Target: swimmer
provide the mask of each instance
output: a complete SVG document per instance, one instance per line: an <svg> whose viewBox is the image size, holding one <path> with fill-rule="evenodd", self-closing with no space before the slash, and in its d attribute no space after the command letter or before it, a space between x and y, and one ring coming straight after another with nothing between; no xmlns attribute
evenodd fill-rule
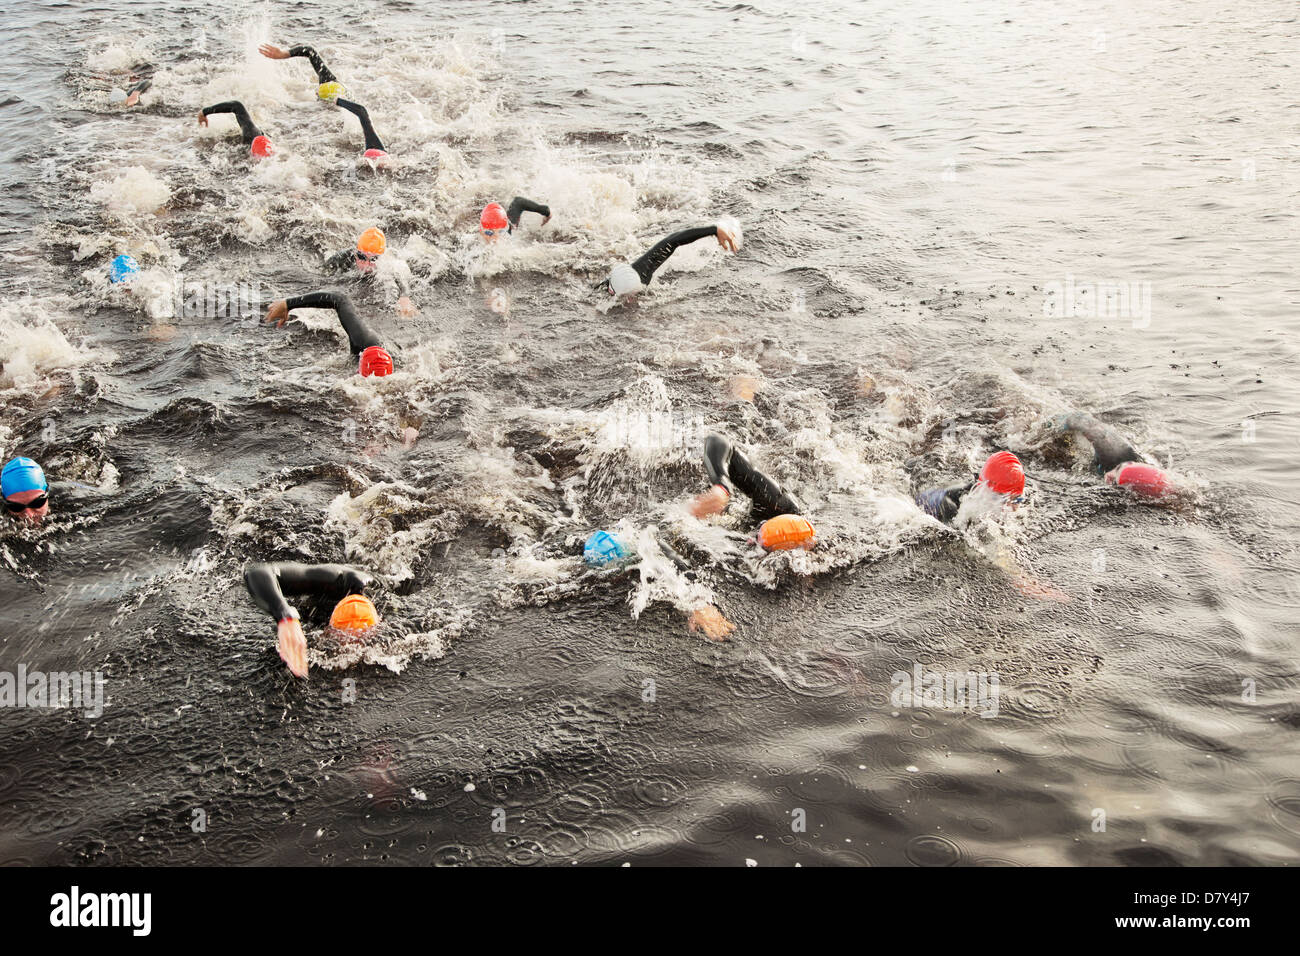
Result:
<svg viewBox="0 0 1300 956"><path fill-rule="evenodd" d="M1008 451L999 451L989 457L978 475L969 482L959 485L926 489L917 495L916 503L926 513L944 523L949 523L957 516L964 498L976 487L985 487L1014 510L1023 499L1025 483L1025 477L1022 464L1016 456Z"/></svg>
<svg viewBox="0 0 1300 956"><path fill-rule="evenodd" d="M365 230L358 239L354 249L343 250L327 258L325 262L326 269L337 272L345 272L357 278L374 279L378 274L378 264L388 249L385 234L375 226ZM412 317L416 310L410 298L410 270L408 265L394 253L388 255L386 261L392 263L391 275L399 293L397 312L404 317Z"/></svg>
<svg viewBox="0 0 1300 956"><path fill-rule="evenodd" d="M697 519L719 514L724 510L737 489L751 499L750 517L758 524L783 515L802 516L803 507L795 497L782 489L780 484L754 467L743 453L725 438L715 434L707 436L704 446L704 460L706 472L711 485L710 489L696 497L689 508Z"/></svg>
<svg viewBox="0 0 1300 956"><path fill-rule="evenodd" d="M318 82L317 96L320 100L332 103L338 101L347 91L325 64L319 54L309 45L296 45L285 50L268 43L260 46L259 51L263 56L278 60L302 57L307 59L316 74Z"/></svg>
<svg viewBox="0 0 1300 956"><path fill-rule="evenodd" d="M338 97L337 106L356 115L361 125L364 136L363 158L370 162L376 168L386 168L388 164L388 154L382 141L375 131L370 119L368 112L364 106Z"/></svg>
<svg viewBox="0 0 1300 956"><path fill-rule="evenodd" d="M508 209L502 207L500 203L492 202L485 206L480 215L480 234L486 241L494 242L504 234L511 234L519 225L521 216L525 212L537 213L543 217L541 225L545 226L549 221L552 214L549 206L522 197L516 196L511 202Z"/></svg>
<svg viewBox="0 0 1300 956"><path fill-rule="evenodd" d="M146 62L136 64L128 69L86 73L95 85L107 86L107 97L110 104L126 108L134 107L139 104L141 95L151 89L155 66Z"/></svg>
<svg viewBox="0 0 1300 956"><path fill-rule="evenodd" d="M1146 462L1141 454L1114 429L1084 411L1055 416L1050 425L1057 431L1082 434L1094 448L1093 464L1097 473L1103 476L1106 483L1126 488L1141 497L1153 499L1163 497L1174 490L1173 480L1167 472Z"/></svg>
<svg viewBox="0 0 1300 956"><path fill-rule="evenodd" d="M719 224L679 231L661 240L642 256L630 264L624 263L614 267L608 277L594 286L595 290L602 290L617 298L638 294L648 287L654 273L679 247L713 235L723 249L735 253L740 246L731 230Z"/></svg>
<svg viewBox="0 0 1300 956"><path fill-rule="evenodd" d="M34 525L39 525L49 513L49 485L41 466L31 459L19 456L8 461L0 472L0 495L3 499L4 509L8 517Z"/></svg>
<svg viewBox="0 0 1300 956"><path fill-rule="evenodd" d="M306 678L308 669L307 645L298 610L287 602L285 595L308 597L311 602L308 608L308 620L324 621L324 613L330 603L334 605L328 619L330 627L359 637L363 636L380 623L380 615L364 591L375 582L370 574L348 566L331 564L258 563L248 566L244 573L245 585L254 602L277 622L278 649L280 656L295 676Z"/></svg>
<svg viewBox="0 0 1300 956"><path fill-rule="evenodd" d="M265 320L281 328L291 317L291 310L301 308L315 308L335 311L342 326L348 337L352 355L359 357L358 372L362 377L391 375L394 369L392 355L384 348L380 339L357 314L349 297L341 293L318 291L273 302L268 309Z"/></svg>
<svg viewBox="0 0 1300 956"><path fill-rule="evenodd" d="M229 113L234 115L240 129L243 144L250 147L250 154L258 160L273 155L275 151L270 141L252 121L244 105L238 101L227 101L200 110L198 114L198 124L203 127L208 127L208 115L218 113Z"/></svg>

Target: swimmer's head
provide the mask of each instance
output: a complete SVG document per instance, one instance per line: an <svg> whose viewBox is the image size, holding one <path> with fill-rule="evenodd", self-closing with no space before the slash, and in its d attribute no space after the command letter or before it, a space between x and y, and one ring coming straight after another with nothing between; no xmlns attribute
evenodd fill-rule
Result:
<svg viewBox="0 0 1300 956"><path fill-rule="evenodd" d="M128 92L119 88L113 88L108 95L108 99L111 104L118 105L124 104L128 98Z"/></svg>
<svg viewBox="0 0 1300 956"><path fill-rule="evenodd" d="M388 155L385 150L372 148L364 151L363 158L374 168L386 168L388 164Z"/></svg>
<svg viewBox="0 0 1300 956"><path fill-rule="evenodd" d="M591 566L600 567L626 559L631 552L628 547L620 537L602 530L597 530L590 535L584 545L583 554L584 562Z"/></svg>
<svg viewBox="0 0 1300 956"><path fill-rule="evenodd" d="M507 231L509 227L508 217L504 208L500 203L493 202L486 205L480 214L480 231L482 236L490 241L494 240Z"/></svg>
<svg viewBox="0 0 1300 956"><path fill-rule="evenodd" d="M788 514L774 517L766 521L759 527L758 542L764 550L789 550L797 548L812 549L816 543L816 533L810 522L800 515Z"/></svg>
<svg viewBox="0 0 1300 956"><path fill-rule="evenodd" d="M336 81L330 81L319 85L317 92L318 97L322 102L332 103L336 102L340 97L345 95L346 92L342 84Z"/></svg>
<svg viewBox="0 0 1300 956"><path fill-rule="evenodd" d="M386 251L386 239L382 231L375 227L371 227L364 231L358 239L354 255L354 259L357 269L363 272L370 272L379 258Z"/></svg>
<svg viewBox="0 0 1300 956"><path fill-rule="evenodd" d="M1126 462L1105 474L1106 483L1123 487L1144 498L1159 498L1173 492L1172 480L1166 472L1154 466L1138 462Z"/></svg>
<svg viewBox="0 0 1300 956"><path fill-rule="evenodd" d="M138 277L140 271L138 263L132 256L123 253L112 260L109 271L110 282L115 285L126 284Z"/></svg>
<svg viewBox="0 0 1300 956"><path fill-rule="evenodd" d="M38 525L49 512L48 493L48 484L42 469L34 460L24 457L16 457L5 464L0 473L0 495L3 499L5 512L14 518Z"/></svg>
<svg viewBox="0 0 1300 956"><path fill-rule="evenodd" d="M996 494L1008 496L1014 503L1018 503L1024 492L1025 478L1023 467L1019 459L1010 451L1001 451L995 453L988 458L979 475L979 483Z"/></svg>
<svg viewBox="0 0 1300 956"><path fill-rule="evenodd" d="M626 262L615 267L611 272L605 283L605 287L611 296L618 298L638 293L644 288L641 278L634 268Z"/></svg>
<svg viewBox="0 0 1300 956"><path fill-rule="evenodd" d="M342 599L336 606L331 614L330 625L333 629L359 634L365 633L380 624L380 617L376 608L369 598L361 594L353 594Z"/></svg>
<svg viewBox="0 0 1300 956"><path fill-rule="evenodd" d="M269 157L274 154L274 149L269 139L264 135L258 135L253 140L250 146L250 152L253 157L260 159Z"/></svg>
<svg viewBox="0 0 1300 956"><path fill-rule="evenodd" d="M394 370L394 363L390 353L380 346L370 346L361 353L358 371L361 376L366 377L373 376L380 377L391 375Z"/></svg>

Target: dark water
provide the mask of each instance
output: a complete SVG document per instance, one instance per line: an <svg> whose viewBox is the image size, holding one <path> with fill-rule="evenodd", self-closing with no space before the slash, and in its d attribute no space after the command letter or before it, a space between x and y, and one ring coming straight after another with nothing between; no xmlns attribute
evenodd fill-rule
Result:
<svg viewBox="0 0 1300 956"><path fill-rule="evenodd" d="M36 863L262 862L860 864L1291 864L1300 856L1295 469L1297 193L1294 6L1162 2L1142 9L1092 0L1068 13L1034 3L705 4L427 3L202 6L29 4L9 13L0 80L3 297L0 318L0 453L30 455L79 489L40 533L0 533L0 670L103 670L108 702L101 718L60 710L0 709L0 860ZM339 647L314 631L311 680L291 681L239 579L248 559L350 561L383 574L384 637L369 648ZM256 322L265 300L327 286L319 261L377 223L409 267L418 317L397 316L394 277L348 289L397 353L398 374L362 382L326 314L275 331ZM730 433L809 505L825 544L811 555L756 557L742 516L705 526L681 506L700 486L699 443L709 429ZM1043 423L1069 408L1098 414L1175 473L1185 492L1170 507L1147 507L1099 483L1084 448L1061 443ZM914 487L961 479L995 446L1014 449L1030 471L1030 501L1013 516L944 530L908 504ZM732 258L705 242L679 252L636 306L607 309L588 286L667 231L726 215L744 225L744 249ZM356 123L315 103L307 66L258 57L266 42L312 42L372 115L397 163L385 173L356 166ZM997 674L998 716L890 702L891 674L915 668ZM552 204L556 218L488 251L472 233L478 208L518 193ZM650 553L643 574L591 575L572 554L589 530L618 523ZM252 168L222 120L195 127L200 105L242 98L280 152ZM154 88L134 112L111 106L112 71L153 63ZM685 612L709 599L739 626L727 645L686 633ZM146 273L134 299L107 287L107 263L121 251L137 256ZM1066 289L1121 282L1134 297L1108 314ZM684 552L699 575L690 581L653 555L652 526ZM177 288L236 297L231 311L171 294ZM1029 575L1070 599L1040 600L1015 587Z"/></svg>

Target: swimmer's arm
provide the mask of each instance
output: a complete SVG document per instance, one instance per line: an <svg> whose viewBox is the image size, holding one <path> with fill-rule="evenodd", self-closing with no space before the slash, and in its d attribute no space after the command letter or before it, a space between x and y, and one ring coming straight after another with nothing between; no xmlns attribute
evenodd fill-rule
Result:
<svg viewBox="0 0 1300 956"><path fill-rule="evenodd" d="M202 109L199 114L199 124L206 126L206 116L216 113L232 113L239 125L244 142L251 143L253 139L262 134L260 130L253 122L242 102L236 101L226 101Z"/></svg>
<svg viewBox="0 0 1300 956"><path fill-rule="evenodd" d="M349 249L340 251L328 257L324 263L324 268L329 271L341 272L350 270L355 267L355 254L354 250Z"/></svg>
<svg viewBox="0 0 1300 956"><path fill-rule="evenodd" d="M702 238L718 235L718 227L714 225L679 231L662 239L631 265L645 284L649 283L654 273L680 246L692 243Z"/></svg>
<svg viewBox="0 0 1300 956"><path fill-rule="evenodd" d="M507 211L507 218L510 225L510 232L519 225L520 217L523 212L532 212L543 216L543 225L551 218L551 211L549 206L532 201L523 197L515 197L511 202Z"/></svg>
<svg viewBox="0 0 1300 956"><path fill-rule="evenodd" d="M351 349L354 354L358 354L367 347L383 345L381 341L357 314L349 297L341 293L318 291L284 300L285 309L289 311L298 308L310 308L327 309L335 311L349 339Z"/></svg>
<svg viewBox="0 0 1300 956"><path fill-rule="evenodd" d="M286 59L294 57L306 57L316 73L320 83L337 82L337 79L325 65L317 52L309 45L299 45L291 46L287 51L270 44L264 44L259 47L259 52L264 56L274 59Z"/></svg>

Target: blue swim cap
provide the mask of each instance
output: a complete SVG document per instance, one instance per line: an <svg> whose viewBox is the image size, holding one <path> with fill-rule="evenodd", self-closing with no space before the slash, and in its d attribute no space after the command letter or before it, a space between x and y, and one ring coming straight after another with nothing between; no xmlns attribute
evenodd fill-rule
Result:
<svg viewBox="0 0 1300 956"><path fill-rule="evenodd" d="M622 540L614 535L602 530L598 530L592 533L586 541L583 554L584 560L587 564L598 567L628 558L629 550Z"/></svg>
<svg viewBox="0 0 1300 956"><path fill-rule="evenodd" d="M139 266L137 262L132 256L124 254L116 257L112 262L110 268L110 279L113 284L120 284L135 278L139 273Z"/></svg>
<svg viewBox="0 0 1300 956"><path fill-rule="evenodd" d="M34 460L24 457L15 457L5 464L0 474L0 497L7 497L13 494L36 490L48 490L48 484L42 469Z"/></svg>

